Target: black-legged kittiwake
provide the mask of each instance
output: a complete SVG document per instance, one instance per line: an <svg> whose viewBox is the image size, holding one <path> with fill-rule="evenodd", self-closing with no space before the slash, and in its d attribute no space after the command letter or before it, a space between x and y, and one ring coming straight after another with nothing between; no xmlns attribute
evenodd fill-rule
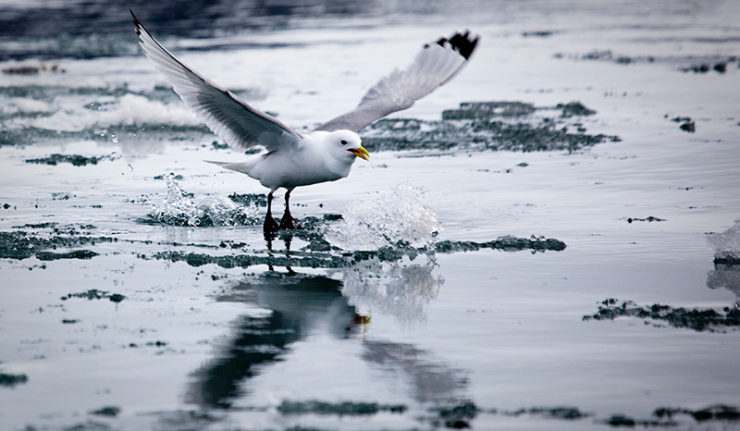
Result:
<svg viewBox="0 0 740 431"><path fill-rule="evenodd" d="M394 112L409 108L418 100L453 78L466 64L480 39L467 31L426 44L406 70L395 70L369 89L356 108L325 123L308 133L300 133L272 117L254 108L229 91L203 77L188 67L163 47L131 12L140 44L146 54L169 80L180 97L214 133L226 141L231 147L242 150L255 146L263 146L268 151L241 162L213 162L225 168L243 173L257 180L270 190L264 229L266 235L280 229L293 229L299 227L289 212L289 195L295 187L337 180L347 176L356 157L368 160L369 154L362 146L358 130ZM285 188L285 212L279 225L272 219L271 208L273 193L279 188Z"/></svg>

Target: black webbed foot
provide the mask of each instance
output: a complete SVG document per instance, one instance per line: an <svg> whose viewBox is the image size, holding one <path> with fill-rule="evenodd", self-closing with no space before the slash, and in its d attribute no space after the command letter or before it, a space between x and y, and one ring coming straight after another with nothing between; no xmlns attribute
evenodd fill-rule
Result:
<svg viewBox="0 0 740 431"><path fill-rule="evenodd" d="M281 219L281 221L278 227L280 230L291 229L301 229L301 227L292 216L289 211L286 211Z"/></svg>
<svg viewBox="0 0 740 431"><path fill-rule="evenodd" d="M272 214L268 214L265 219L263 227L263 231L266 238L268 237L274 238L277 232L281 228L271 215Z"/></svg>
<svg viewBox="0 0 740 431"><path fill-rule="evenodd" d="M271 212L271 205L273 198L273 190L267 196L267 210L265 220L263 226L263 232L266 240L268 240L268 245L270 240L275 238L279 227L277 223L273 218Z"/></svg>

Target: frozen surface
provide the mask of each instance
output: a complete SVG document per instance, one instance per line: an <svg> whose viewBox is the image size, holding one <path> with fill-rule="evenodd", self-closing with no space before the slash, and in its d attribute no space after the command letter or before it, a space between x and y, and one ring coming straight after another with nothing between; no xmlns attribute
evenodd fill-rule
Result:
<svg viewBox="0 0 740 431"><path fill-rule="evenodd" d="M730 318L737 315L740 280L738 220L740 216L740 5L734 1L401 2L281 1L282 7L226 0L203 6L198 2L133 6L144 23L190 66L293 127L306 130L356 105L365 90L391 69L407 64L422 42L466 26L482 36L480 48L462 74L411 109L364 131L373 163L356 162L348 179L294 190L291 211L307 229L266 240L261 231L265 191L253 180L202 161L241 159L197 121L137 48L127 11L99 2L6 2L0 6L0 401L0 430L281 429L426 429L469 426L475 429L607 429L620 423L640 428L671 423L672 429L740 429L740 332ZM720 327L682 326L643 316L655 303L660 314L729 316ZM613 320L589 319L606 304L627 304L631 311Z"/></svg>

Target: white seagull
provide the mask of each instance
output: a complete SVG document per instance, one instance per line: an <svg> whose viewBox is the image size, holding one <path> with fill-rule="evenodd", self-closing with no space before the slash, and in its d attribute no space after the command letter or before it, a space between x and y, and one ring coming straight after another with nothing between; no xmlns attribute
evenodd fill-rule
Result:
<svg viewBox="0 0 740 431"><path fill-rule="evenodd" d="M409 108L418 100L453 78L465 65L476 47L479 37L470 35L468 31L425 44L407 70L395 70L370 88L356 108L325 123L308 133L299 133L276 119L254 108L229 91L203 77L176 58L156 40L131 11L141 47L155 65L169 80L180 97L214 133L226 141L232 148L242 150L260 145L268 151L241 162L213 162L225 168L243 173L257 180L270 190L264 228L265 235L271 234L280 229L295 229L300 227L289 213L289 197L294 188L343 178L347 176L357 156L368 161L369 153L361 145L361 139L357 133L364 127L394 112ZM272 195L278 188L285 188L285 212L278 226L271 214Z"/></svg>

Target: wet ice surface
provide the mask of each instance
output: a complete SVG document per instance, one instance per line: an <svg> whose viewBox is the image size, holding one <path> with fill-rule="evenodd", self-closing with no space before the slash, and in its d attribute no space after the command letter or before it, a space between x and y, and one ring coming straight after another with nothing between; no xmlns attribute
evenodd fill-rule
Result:
<svg viewBox="0 0 740 431"><path fill-rule="evenodd" d="M0 38L5 53L23 61L4 60L0 68L36 67L36 73L0 73L0 269L0 429L83 429L420 429L470 426L474 428L575 429L667 425L680 429L736 429L740 399L740 332L732 324L701 331L670 324L713 309L715 320L737 315L740 191L738 25L736 3L505 3L498 7L472 2L451 14L440 3L413 17L400 10L349 10L341 17L314 10L303 18L270 18L268 26L234 32L232 15L222 21L229 31L214 34L199 20L192 28L161 22L164 42L196 69L294 127L307 129L356 104L365 89L394 67L406 64L422 41L438 36L439 29L471 27L484 38L470 65L456 79L411 109L365 131L373 164L358 162L347 180L295 190L293 213L307 229L266 242L260 232L264 190L253 180L202 162L240 158L198 123L145 58L137 53L133 34L99 37L87 33L41 40ZM585 317L624 305L625 313L599 321ZM108 11L110 22L129 22L125 11Z"/></svg>

